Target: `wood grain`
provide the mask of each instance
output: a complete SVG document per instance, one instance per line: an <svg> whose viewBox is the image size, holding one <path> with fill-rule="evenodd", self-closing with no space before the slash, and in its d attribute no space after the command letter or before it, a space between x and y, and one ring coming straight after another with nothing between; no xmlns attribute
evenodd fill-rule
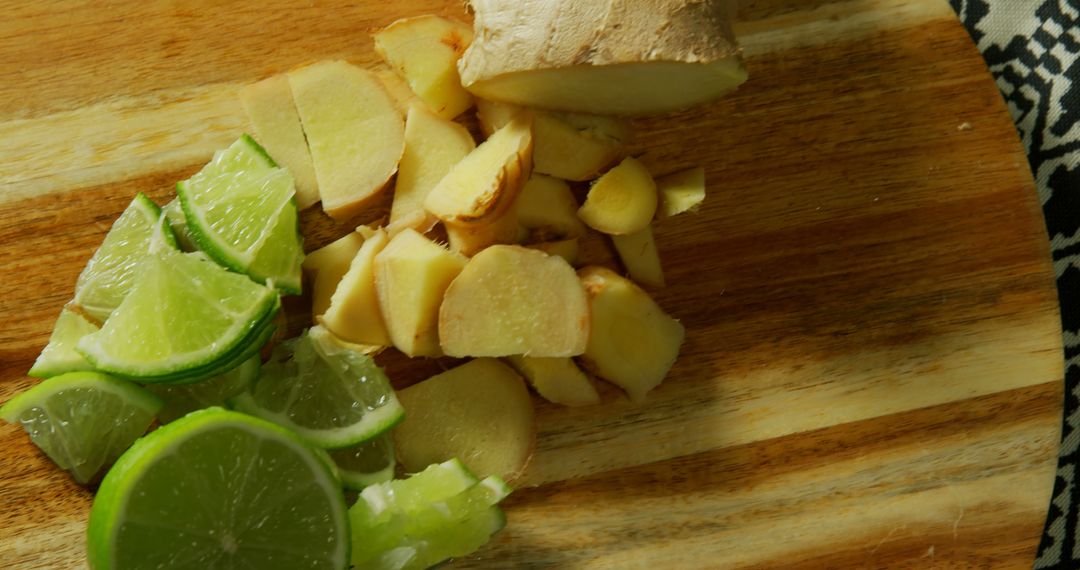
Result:
<svg viewBox="0 0 1080 570"><path fill-rule="evenodd" d="M1044 228L1026 160L999 94L973 45L944 0L762 0L744 3L738 28L752 79L734 95L707 107L637 122L636 152L658 173L705 165L711 192L700 214L664 221L656 231L669 285L655 298L689 330L684 351L668 380L639 407L605 386L603 405L569 410L538 401L538 453L508 505L509 526L489 547L456 566L482 568L1030 568L1052 488L1062 398L1060 329ZM23 376L41 346L80 269L135 191L165 202L175 182L190 174L247 126L234 94L240 85L305 63L335 56L373 66L369 31L402 16L431 12L464 17L458 2L281 2L263 6L239 2L11 4L0 24L0 344L0 402L34 382ZM0 560L5 568L82 568L83 532L91 495L54 468L14 426L0 428ZM446 364L387 355L383 361L399 385L415 382ZM310 210L302 217L308 250L325 243L348 228ZM291 331L306 325L304 298L286 303ZM610 262L609 245L596 240L585 247L589 259ZM363 217L381 216L384 202Z"/></svg>

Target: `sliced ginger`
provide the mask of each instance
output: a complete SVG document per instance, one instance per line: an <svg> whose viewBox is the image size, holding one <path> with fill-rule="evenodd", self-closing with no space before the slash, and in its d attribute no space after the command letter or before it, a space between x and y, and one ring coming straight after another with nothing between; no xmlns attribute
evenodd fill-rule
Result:
<svg viewBox="0 0 1080 570"><path fill-rule="evenodd" d="M472 40L473 32L470 26L433 15L427 15L398 20L374 34L375 48L379 55L402 75L412 90L433 111L442 118L452 119L472 106L472 95L462 87L457 67L458 60Z"/></svg>
<svg viewBox="0 0 1080 570"><path fill-rule="evenodd" d="M497 475L508 480L514 479L524 471L532 452L536 430L532 400L522 378L511 368L498 360L485 358L473 360L398 392L397 396L405 410L405 419L393 432L398 458L406 472L419 472L429 465L457 457L479 476Z"/></svg>
<svg viewBox="0 0 1080 570"><path fill-rule="evenodd" d="M585 293L572 268L564 259L520 246L498 245L485 249L473 257L447 290L439 314L439 337L444 353L450 356L505 356L518 354L541 357L562 357L583 354L589 334L589 312Z"/></svg>
<svg viewBox="0 0 1080 570"><path fill-rule="evenodd" d="M585 202L579 210L578 215L585 223L594 229L611 235L628 234L639 231L648 226L655 214L658 202L656 185L651 175L642 163L633 157L628 157L593 183Z"/></svg>
<svg viewBox="0 0 1080 570"><path fill-rule="evenodd" d="M582 358L587 367L598 376L623 388L633 401L642 401L647 393L661 383L676 360L685 335L685 329L679 322L669 316L637 285L606 268L591 266L579 270L579 275L588 294L591 319L591 329L586 350Z"/></svg>
<svg viewBox="0 0 1080 570"><path fill-rule="evenodd" d="M365 240L358 232L350 232L341 238L325 246L306 255L301 268L308 274L313 285L312 290L312 315L316 317L323 315L329 307L331 299L340 281L348 271L351 263Z"/></svg>
<svg viewBox="0 0 1080 570"><path fill-rule="evenodd" d="M390 339L377 298L375 280L375 256L387 245L388 239L387 233L381 228L370 232L350 263L349 268L337 286L331 298L329 307L319 320L321 324L337 337L347 342L370 345L386 346L390 344Z"/></svg>
<svg viewBox="0 0 1080 570"><path fill-rule="evenodd" d="M599 402L600 398L596 388L586 374L581 371L571 358L539 358L516 355L507 357L507 361L520 373L525 377L541 397L553 403L569 406L582 406Z"/></svg>

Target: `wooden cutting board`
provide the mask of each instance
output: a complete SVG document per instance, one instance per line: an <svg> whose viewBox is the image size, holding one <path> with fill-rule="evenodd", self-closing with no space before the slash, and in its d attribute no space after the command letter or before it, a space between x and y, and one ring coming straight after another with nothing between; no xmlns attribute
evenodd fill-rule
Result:
<svg viewBox="0 0 1080 570"><path fill-rule="evenodd" d="M752 80L718 104L639 122L636 148L657 172L704 164L711 192L701 212L661 223L656 232L670 285L655 298L687 326L687 344L666 382L638 407L607 387L604 404L573 410L540 403L538 446L529 471L508 503L509 527L462 568L1031 568L1051 491L1061 418L1062 370L1058 312L1043 222L1027 163L1004 105L977 51L944 0L763 0L743 4L739 30ZM316 60L335 57L375 66L369 31L404 16L433 12L465 19L459 0L408 2L149 2L121 4L8 2L0 32L0 401L35 382L23 376L42 345L82 266L136 190L165 202L177 180L187 177L246 127L235 93L242 84ZM83 567L83 532L91 497L33 449L20 429L3 424L0 434L0 567L50 569ZM305 218L309 249L346 230L309 211ZM297 331L302 310L294 301L289 328ZM602 244L589 255L608 257Z"/></svg>

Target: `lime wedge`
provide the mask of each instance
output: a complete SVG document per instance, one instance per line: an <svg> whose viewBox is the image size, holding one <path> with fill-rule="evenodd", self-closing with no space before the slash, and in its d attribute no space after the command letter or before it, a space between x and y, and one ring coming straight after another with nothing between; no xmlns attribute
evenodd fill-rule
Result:
<svg viewBox="0 0 1080 570"><path fill-rule="evenodd" d="M259 378L249 391L243 393L229 401L236 409L274 422L290 429L316 445L332 449L352 446L369 440L389 430L404 417L404 412L386 376L368 355L354 351L336 342L322 326L316 326L305 332L302 336L279 345L261 371Z"/></svg>
<svg viewBox="0 0 1080 570"><path fill-rule="evenodd" d="M122 301L131 287L139 264L153 246L163 243L172 248L176 248L175 238L161 219L161 210L156 204L140 192L115 222L105 237L102 244L91 258L77 280L73 302L81 307L86 314L102 323Z"/></svg>
<svg viewBox="0 0 1080 570"><path fill-rule="evenodd" d="M256 284L243 275L229 272L197 253L186 254L173 251L163 251L147 257L129 294L101 329L80 339L76 348L96 369L146 382L173 381L184 378L202 378L225 371L240 364L251 355L245 351L259 350L254 343L271 323L279 303L277 295L272 289Z"/></svg>
<svg viewBox="0 0 1080 570"><path fill-rule="evenodd" d="M159 399L133 384L98 373L82 371L65 374L47 379L12 399L0 408L0 419L22 425L34 443L59 466L68 471L77 482L84 484L91 482L105 468L112 464L149 427L162 404Z"/></svg>
<svg viewBox="0 0 1080 570"><path fill-rule="evenodd" d="M69 372L93 369L92 365L75 350L75 346L79 339L98 330L99 327L75 311L65 307L61 312L54 326L47 345L42 351L28 373L29 376L45 378Z"/></svg>
<svg viewBox="0 0 1080 570"><path fill-rule="evenodd" d="M328 457L288 431L264 421L216 407L194 412L144 437L119 459L102 483L89 515L88 558L94 570L193 569L248 569L271 570L317 569L340 570L348 565L350 536L344 498Z"/></svg>
<svg viewBox="0 0 1080 570"><path fill-rule="evenodd" d="M337 466L339 475L345 487L351 489L359 491L368 486L393 480L395 465L395 459L392 439L387 433L360 444L331 451L330 456Z"/></svg>
<svg viewBox="0 0 1080 570"><path fill-rule="evenodd" d="M160 422L165 423L172 422L195 410L216 406L224 406L227 399L245 390L259 376L260 358L256 355L249 358L238 366L226 372L198 382L189 384L150 384L144 387L164 401L164 406L157 415Z"/></svg>
<svg viewBox="0 0 1080 570"><path fill-rule="evenodd" d="M177 185L177 192L191 236L197 245L217 262L235 271L245 273L261 283L271 284L284 293L300 293L300 266L303 258L302 241L298 231L298 216L293 178L287 170L278 168L265 152L253 139L244 135L224 151L220 151L200 172Z"/></svg>
<svg viewBox="0 0 1080 570"><path fill-rule="evenodd" d="M189 252L197 251L198 247L195 243L188 228L186 219L181 205L179 199L173 199L162 207L162 211L177 241L178 245L182 251Z"/></svg>
<svg viewBox="0 0 1080 570"><path fill-rule="evenodd" d="M408 479L373 485L364 490L350 512L353 541L352 560L354 568L375 570L427 568L449 558L469 554L487 542L491 536L505 525L505 518L496 505L510 493L511 489L500 479L494 476L477 483L475 477L457 461L434 465Z"/></svg>

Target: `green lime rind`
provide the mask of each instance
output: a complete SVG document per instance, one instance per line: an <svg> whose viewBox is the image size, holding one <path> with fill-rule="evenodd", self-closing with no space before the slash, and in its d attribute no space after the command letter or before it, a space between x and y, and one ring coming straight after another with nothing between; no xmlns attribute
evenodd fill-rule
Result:
<svg viewBox="0 0 1080 570"><path fill-rule="evenodd" d="M122 302L136 278L140 264L148 252L162 244L176 248L175 238L165 224L161 223L161 209L151 200L140 192L114 223L78 278L72 302L80 307L90 317L103 323Z"/></svg>
<svg viewBox="0 0 1080 570"><path fill-rule="evenodd" d="M145 385L145 389L156 395L164 401L164 407L158 412L157 417L160 422L167 423L174 421L193 411L214 406L224 406L227 399L245 390L257 378L261 362L258 355L253 355L239 365L223 373L196 383L171 385L162 383Z"/></svg>
<svg viewBox="0 0 1080 570"><path fill-rule="evenodd" d="M139 440L118 460L102 482L90 512L87 540L88 560L94 570L139 570L155 568L257 568L264 570L307 568L339 570L348 566L350 543L349 524L344 497L328 455L289 431L262 420L216 407L190 413Z"/></svg>
<svg viewBox="0 0 1080 570"><path fill-rule="evenodd" d="M276 328L274 318L280 309L279 300L274 306L270 313L263 317L260 322L252 326L251 331L242 341L238 343L238 348L222 357L203 366L190 369L177 373L158 376L124 377L145 384L184 385L198 383L218 375L223 374L239 366L249 359L259 354L261 350L274 335Z"/></svg>
<svg viewBox="0 0 1080 570"><path fill-rule="evenodd" d="M228 401L236 409L276 423L294 431L315 445L329 449L337 449L357 445L385 433L404 418L404 411L385 374L369 356L353 350L335 341L323 327L315 326L301 336L279 345L261 370L259 378L250 389Z"/></svg>
<svg viewBox="0 0 1080 570"><path fill-rule="evenodd" d="M60 467L70 472L73 478L81 484L90 483L140 436L145 432L162 406L161 400L138 386L97 372L79 371L51 377L13 398L0 408L0 419L22 425L34 443Z"/></svg>
<svg viewBox="0 0 1080 570"><path fill-rule="evenodd" d="M387 482L393 479L395 468L395 459L393 441L389 434L383 434L368 441L354 446L329 451L331 458L337 466L339 475L345 488L359 491L370 485Z"/></svg>
<svg viewBox="0 0 1080 570"><path fill-rule="evenodd" d="M161 381L201 375L206 377L221 370L214 370L250 343L261 325L268 322L279 303L275 290L254 283L244 276L230 272L196 254L163 251L147 257L131 290L100 330L81 338L75 347L96 369L125 377Z"/></svg>
<svg viewBox="0 0 1080 570"><path fill-rule="evenodd" d="M179 200L175 198L162 207L162 212L174 235L179 249L185 252L191 252L198 251L198 247L190 233L182 207Z"/></svg>
<svg viewBox="0 0 1080 570"><path fill-rule="evenodd" d="M58 317L46 346L39 355L28 373L31 377L46 378L70 372L92 370L93 366L80 354L75 349L75 345L82 337L97 331L99 327L80 314L65 307Z"/></svg>
<svg viewBox="0 0 1080 570"><path fill-rule="evenodd" d="M252 139L245 135L226 149L216 154L213 160L194 176L177 184L177 193L192 240L218 263L235 271L245 273L261 283L271 284L285 294L298 294L301 288L300 267L303 257L303 248L298 223L299 218L292 175L285 169L278 168L262 148Z"/></svg>
<svg viewBox="0 0 1080 570"><path fill-rule="evenodd" d="M487 542L493 534L505 526L505 516L496 505L513 491L504 481L494 476L478 481L461 463L436 464L408 479L373 485L365 489L349 512L353 536L352 563L356 569L383 570L390 568L426 568L450 558L470 554Z"/></svg>

